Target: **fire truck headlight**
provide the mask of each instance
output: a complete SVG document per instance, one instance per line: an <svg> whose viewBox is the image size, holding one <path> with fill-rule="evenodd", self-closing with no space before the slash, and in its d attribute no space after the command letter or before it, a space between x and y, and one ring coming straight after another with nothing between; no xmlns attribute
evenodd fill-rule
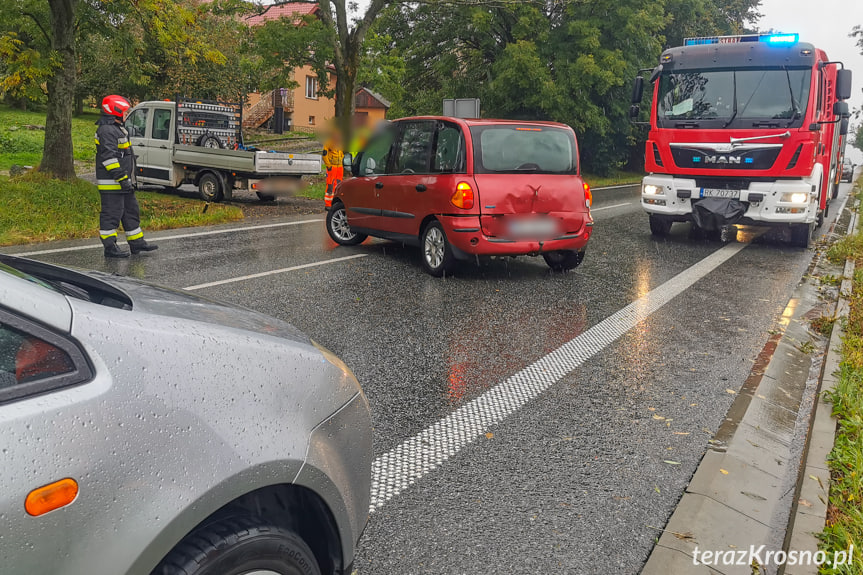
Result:
<svg viewBox="0 0 863 575"><path fill-rule="evenodd" d="M808 193L784 193L781 197L781 201L783 202L799 204L805 204L809 202L809 197L810 197Z"/></svg>
<svg viewBox="0 0 863 575"><path fill-rule="evenodd" d="M660 186L652 185L643 185L643 195L662 195L662 189Z"/></svg>

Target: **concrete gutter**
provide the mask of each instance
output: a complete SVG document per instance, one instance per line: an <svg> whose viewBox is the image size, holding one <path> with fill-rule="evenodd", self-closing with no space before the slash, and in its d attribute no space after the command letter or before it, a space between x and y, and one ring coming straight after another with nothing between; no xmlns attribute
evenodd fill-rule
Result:
<svg viewBox="0 0 863 575"><path fill-rule="evenodd" d="M823 531L826 521L829 497L830 473L827 459L834 446L838 420L832 417L832 406L824 398L824 392L833 391L838 383L837 373L841 362L841 351L844 332L842 319L849 315L849 305L846 298L852 293L855 264L849 259L845 266L839 297L834 316L836 320L831 336L809 437L801 476L789 526L786 549L817 553L819 545L818 535ZM814 565L790 566L779 572L785 575L818 575L819 569ZM859 216L855 211L849 228L852 235L856 230Z"/></svg>
<svg viewBox="0 0 863 575"><path fill-rule="evenodd" d="M826 487L829 475L823 462L823 469L808 464L806 445L811 437L811 457L824 457L833 447L833 434L809 432L813 416L829 427L830 407L814 410L824 356L813 349L809 324L812 319L841 311L823 299L818 279L808 278L799 285L780 320L782 331L769 339L682 497L642 571L642 575L702 574L743 575L778 573L777 566L768 561L761 565L750 561L749 551L764 546L762 553L801 548L803 533L823 530L819 493L812 492L819 484L808 476L821 477L821 483ZM789 527L792 512L803 513L792 538ZM706 551L722 554L722 559L696 560ZM796 501L805 499L812 507L795 507ZM747 553L745 561L738 564L743 552ZM788 575L798 575L803 572L789 570ZM822 510L826 513L826 494ZM831 339L830 350L837 346ZM734 564L726 564L733 555Z"/></svg>

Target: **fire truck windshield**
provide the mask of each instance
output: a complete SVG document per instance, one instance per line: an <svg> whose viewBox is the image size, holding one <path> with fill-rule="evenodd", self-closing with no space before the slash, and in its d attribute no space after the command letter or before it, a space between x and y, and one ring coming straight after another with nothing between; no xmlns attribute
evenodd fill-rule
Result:
<svg viewBox="0 0 863 575"><path fill-rule="evenodd" d="M809 101L811 69L774 69L684 70L663 74L660 81L657 116L659 128L694 127L719 129L726 128L788 128L801 126Z"/></svg>

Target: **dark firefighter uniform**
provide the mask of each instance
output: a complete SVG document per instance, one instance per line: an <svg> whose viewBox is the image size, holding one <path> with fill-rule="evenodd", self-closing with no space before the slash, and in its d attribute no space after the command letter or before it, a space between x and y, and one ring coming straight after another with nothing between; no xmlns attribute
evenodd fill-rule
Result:
<svg viewBox="0 0 863 575"><path fill-rule="evenodd" d="M111 115L103 114L97 122L97 129L95 137L96 151L96 172L97 186L100 193L102 207L100 215L100 237L105 248L105 255L109 257L124 257L129 255L117 247L118 226L121 222L132 253L154 250L156 246L147 243L143 238L144 234L140 226L140 209L135 195L132 181L135 159L127 130Z"/></svg>

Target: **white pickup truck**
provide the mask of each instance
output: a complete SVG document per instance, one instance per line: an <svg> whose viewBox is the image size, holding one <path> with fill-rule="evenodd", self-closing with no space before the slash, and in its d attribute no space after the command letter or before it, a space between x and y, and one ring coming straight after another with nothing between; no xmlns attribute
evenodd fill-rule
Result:
<svg viewBox="0 0 863 575"><path fill-rule="evenodd" d="M303 175L316 175L322 172L322 157L317 154L296 154L245 149L242 140L241 106L213 102L149 101L140 103L130 111L125 122L136 156L136 183L158 184L172 189L186 183L197 185L200 198L210 202L216 202L231 198L233 190L248 190L256 192L261 199L270 199L272 192L295 188Z"/></svg>

